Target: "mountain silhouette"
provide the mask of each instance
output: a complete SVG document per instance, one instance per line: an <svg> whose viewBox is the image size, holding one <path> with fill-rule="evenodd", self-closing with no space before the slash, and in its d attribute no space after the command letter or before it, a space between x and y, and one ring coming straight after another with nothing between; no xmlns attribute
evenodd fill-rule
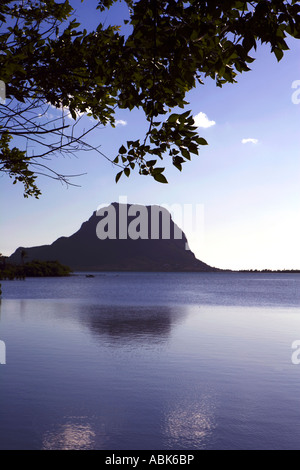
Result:
<svg viewBox="0 0 300 470"><path fill-rule="evenodd" d="M187 239L185 235L173 221L169 212L158 206L147 206L113 203L100 211L94 213L88 221L83 223L79 231L68 237L59 238L53 244L29 248L19 247L9 259L9 263L18 264L34 260L45 261L58 261L76 271L201 271L205 272L219 271L198 260L192 252L187 249Z"/></svg>

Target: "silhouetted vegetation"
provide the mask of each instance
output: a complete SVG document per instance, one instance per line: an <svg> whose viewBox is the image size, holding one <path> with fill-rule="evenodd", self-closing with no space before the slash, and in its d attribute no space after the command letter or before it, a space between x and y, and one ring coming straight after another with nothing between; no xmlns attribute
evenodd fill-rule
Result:
<svg viewBox="0 0 300 470"><path fill-rule="evenodd" d="M283 274L299 274L300 272L300 270L275 270L266 269L262 270L241 270L238 272L245 273L273 273L278 274L282 273Z"/></svg>
<svg viewBox="0 0 300 470"><path fill-rule="evenodd" d="M21 280L27 277L60 277L69 276L72 272L70 268L61 264L57 261L52 261L42 262L37 260L35 261L29 262L21 266L4 263L0 264L0 280L13 280L17 279Z"/></svg>
<svg viewBox="0 0 300 470"><path fill-rule="evenodd" d="M95 7L95 15L101 22L93 31L88 31L82 27L69 0L27 0L17 1L1 0L0 5L0 64L1 80L6 86L6 102L0 105L0 173L8 174L14 182L24 184L24 197L41 195L36 179L40 173L69 184L69 176L60 174L49 165L49 158L58 155L76 155L80 150L97 152L118 167L117 182L123 174L127 177L136 169L142 175L149 175L162 184L167 182L161 160L167 158L180 172L183 165L200 152L201 146L207 145L206 139L200 137L186 99L188 93L211 77L219 88L228 83L236 83L240 74L251 70L254 52L260 43L270 46L272 52L279 62L289 48L286 37L300 39L300 6L298 0L254 0L250 2L236 0L192 1L186 0L166 1L124 0L126 14L111 24L102 21L117 0L97 0ZM116 126L116 115L119 109L131 111L138 108L144 115L148 131L129 140L107 157L100 151L101 141L93 145L88 137L89 132L107 126ZM85 113L96 121L81 133L77 122ZM60 110L60 117L47 118L50 105ZM66 119L67 115L73 118L74 125Z"/></svg>

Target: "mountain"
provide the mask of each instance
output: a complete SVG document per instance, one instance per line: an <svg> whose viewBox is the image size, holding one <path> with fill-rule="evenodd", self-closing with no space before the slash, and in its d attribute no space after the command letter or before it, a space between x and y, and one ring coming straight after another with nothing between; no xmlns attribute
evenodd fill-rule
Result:
<svg viewBox="0 0 300 470"><path fill-rule="evenodd" d="M173 221L169 212L158 206L145 206L114 203L94 213L90 219L82 225L78 232L69 237L61 237L51 245L47 245L29 248L19 247L7 262L18 264L22 263L22 255L25 262L34 260L45 261L57 261L70 267L75 271L215 271L219 271L196 259L195 255L187 249L187 240L185 235Z"/></svg>

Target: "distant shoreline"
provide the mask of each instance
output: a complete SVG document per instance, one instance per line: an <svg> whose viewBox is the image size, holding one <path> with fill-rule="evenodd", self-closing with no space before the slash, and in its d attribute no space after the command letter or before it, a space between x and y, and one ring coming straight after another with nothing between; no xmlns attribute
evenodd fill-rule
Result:
<svg viewBox="0 0 300 470"><path fill-rule="evenodd" d="M275 274L300 274L300 270L270 270L267 269L263 270L243 270L235 271L233 272L244 273L257 273L268 274L266 273Z"/></svg>
<svg viewBox="0 0 300 470"><path fill-rule="evenodd" d="M243 273L248 274L300 274L300 270L237 270L219 269L208 271L186 270L140 270L132 269L134 270L126 269L114 269L90 270L86 269L84 270L74 269L71 275L72 276L79 274L102 274L109 273L190 273L213 274L239 274Z"/></svg>

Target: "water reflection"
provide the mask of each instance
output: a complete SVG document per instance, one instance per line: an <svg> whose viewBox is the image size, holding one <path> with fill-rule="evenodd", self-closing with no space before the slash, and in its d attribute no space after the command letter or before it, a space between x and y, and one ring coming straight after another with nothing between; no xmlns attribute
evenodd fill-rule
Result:
<svg viewBox="0 0 300 470"><path fill-rule="evenodd" d="M0 449L68 449L145 450L261 448L299 449L300 395L299 369L290 363L292 341L300 330L299 309L227 308L222 307L168 306L157 307L155 297L152 305L138 306L101 306L94 300L3 300L0 314L1 338L9 347L9 366L1 367Z"/></svg>
<svg viewBox="0 0 300 470"><path fill-rule="evenodd" d="M204 448L208 438L210 438L215 429L216 425L215 411L216 409L216 400L213 394L209 393L196 399L191 399L176 403L166 414L165 419L165 435L168 443L168 447L174 449L180 447L188 449L197 449Z"/></svg>
<svg viewBox="0 0 300 470"><path fill-rule="evenodd" d="M45 435L43 441L43 450L92 450L95 446L95 439L96 435L91 425L87 422L88 418L82 417L84 418L76 418L60 426L55 431L48 431Z"/></svg>
<svg viewBox="0 0 300 470"><path fill-rule="evenodd" d="M80 322L89 328L94 335L102 338L113 345L128 343L138 343L139 345L156 344L164 342L168 339L175 324L183 320L186 314L186 309L177 309L169 307L138 307L100 306L86 305L80 313L79 318Z"/></svg>
<svg viewBox="0 0 300 470"><path fill-rule="evenodd" d="M114 346L118 344L122 345L127 344L140 346L152 344L157 344L166 342L170 336L173 329L176 325L184 321L189 311L186 307L160 306L140 306L96 305L87 301L81 302L66 300L4 300L6 315L12 310L15 317L17 315L24 322L34 321L36 324L54 320L63 329L72 329L83 326L99 339L104 340L105 344L109 344ZM1 319L1 303L0 305L0 321Z"/></svg>

